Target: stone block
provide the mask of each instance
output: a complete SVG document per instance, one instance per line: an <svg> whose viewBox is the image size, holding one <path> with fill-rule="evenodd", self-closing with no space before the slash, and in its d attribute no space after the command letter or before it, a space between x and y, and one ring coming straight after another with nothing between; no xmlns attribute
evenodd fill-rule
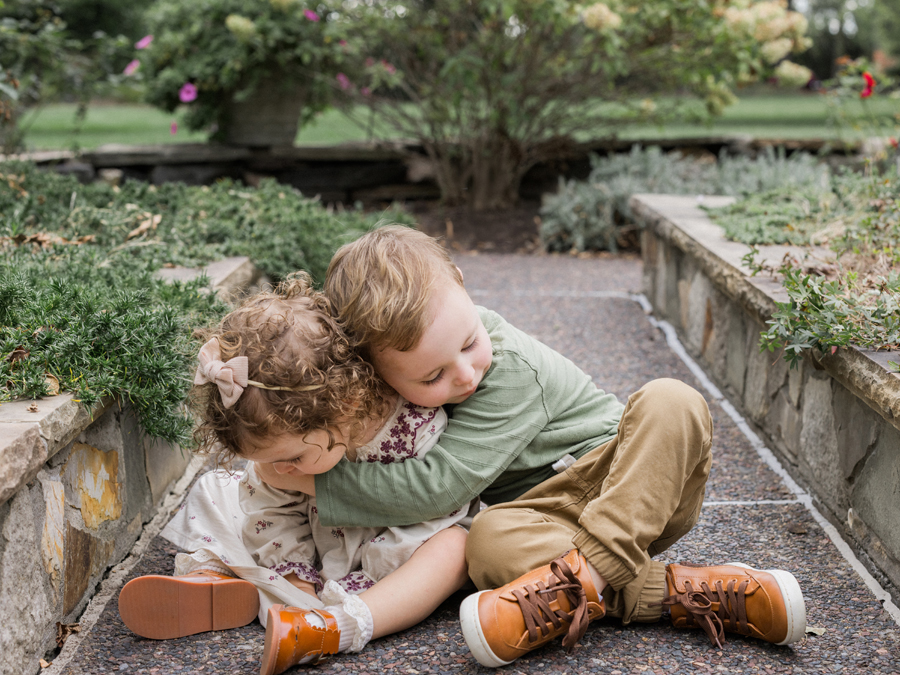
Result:
<svg viewBox="0 0 900 675"><path fill-rule="evenodd" d="M67 523L66 536L63 617L66 623L73 613L82 608L87 601L89 592L98 579L99 575L108 565L115 546L115 542L102 540Z"/></svg>
<svg viewBox="0 0 900 675"><path fill-rule="evenodd" d="M701 350L702 355L714 380L721 383L726 381L729 324L732 317L727 299L712 286L707 303L707 308Z"/></svg>
<svg viewBox="0 0 900 675"><path fill-rule="evenodd" d="M836 383L834 387L834 409L841 474L846 479L851 479L859 464L874 446L885 423L879 416L844 387Z"/></svg>
<svg viewBox="0 0 900 675"><path fill-rule="evenodd" d="M799 450L802 425L802 419L798 410L791 404L785 391L780 391L772 398L766 420L765 427L771 436L777 440L780 440L779 449L787 455L791 460L795 461Z"/></svg>
<svg viewBox="0 0 900 675"><path fill-rule="evenodd" d="M760 325L751 319L747 324L748 343L747 366L743 395L745 408L753 420L759 423L767 416L770 400L767 394L767 385L768 373L772 352L760 352L754 338L759 336Z"/></svg>
<svg viewBox="0 0 900 675"><path fill-rule="evenodd" d="M789 398L793 406L799 409L800 405L804 378L805 361L800 360L795 367L790 367L788 371L788 390Z"/></svg>
<svg viewBox="0 0 900 675"><path fill-rule="evenodd" d="M822 373L811 371L804 388L804 399L802 409L802 428L800 436L800 455L809 468L813 481L817 485L820 498L835 512L844 513L849 506L845 483L841 474L834 414L832 390L833 382L830 377Z"/></svg>
<svg viewBox="0 0 900 675"><path fill-rule="evenodd" d="M41 556L45 571L49 577L51 585L57 592L61 589L64 566L65 540L65 492L63 483L59 476L42 470L38 477L43 493L45 510L41 540Z"/></svg>
<svg viewBox="0 0 900 675"><path fill-rule="evenodd" d="M107 521L114 521L122 515L122 503L119 479L119 452L115 450L105 451L83 443L75 443L65 467L64 479L68 488L67 495L70 505L79 511L86 528L96 531Z"/></svg>
<svg viewBox="0 0 900 675"><path fill-rule="evenodd" d="M687 347L694 354L700 354L702 350L707 323L711 321L711 285L707 277L696 269L691 280L691 284L686 307L682 306L682 314L686 320L684 328Z"/></svg>
<svg viewBox="0 0 900 675"><path fill-rule="evenodd" d="M742 310L735 303L729 303L727 309L728 316L727 325L725 364L725 381L738 395L744 391L744 383L748 361L748 350L746 322Z"/></svg>
<svg viewBox="0 0 900 675"><path fill-rule="evenodd" d="M0 506L0 596L0 672L9 674L34 673L39 670L38 661L47 645L47 634L53 625L53 611L43 581L43 575L39 574L36 552L41 550L29 490L21 489L5 504Z"/></svg>
<svg viewBox="0 0 900 675"><path fill-rule="evenodd" d="M35 423L15 423L1 424L4 432L0 438L0 504L10 499L21 486L33 479L47 458L47 443L41 438L39 425Z"/></svg>
<svg viewBox="0 0 900 675"><path fill-rule="evenodd" d="M886 550L882 553L896 561L900 560L900 530L898 526L896 509L890 509L885 506L900 504L900 432L891 426L884 424L882 432L858 474L853 486L852 495L853 510L877 536ZM894 579L896 584L900 579Z"/></svg>

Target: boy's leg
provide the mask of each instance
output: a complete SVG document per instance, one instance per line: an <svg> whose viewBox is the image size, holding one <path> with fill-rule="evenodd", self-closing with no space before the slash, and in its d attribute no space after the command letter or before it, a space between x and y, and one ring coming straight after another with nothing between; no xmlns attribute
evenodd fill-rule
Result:
<svg viewBox="0 0 900 675"><path fill-rule="evenodd" d="M698 519L710 467L712 424L707 405L699 393L684 383L668 379L652 381L629 398L615 439L587 454L567 471L544 482L515 501L490 507L475 518L467 547L469 573L478 588L496 588L576 547L609 585L602 591L608 615L620 617L624 622L657 620L662 612L660 604L666 593L665 566L650 559L689 532Z"/></svg>

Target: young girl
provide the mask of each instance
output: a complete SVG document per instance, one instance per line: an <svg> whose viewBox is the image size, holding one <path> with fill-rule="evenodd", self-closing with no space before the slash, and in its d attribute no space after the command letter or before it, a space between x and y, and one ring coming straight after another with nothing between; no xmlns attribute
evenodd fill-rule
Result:
<svg viewBox="0 0 900 675"><path fill-rule="evenodd" d="M326 297L311 288L308 276L300 273L273 292L256 295L226 317L200 352L196 381L203 402L197 437L202 452L210 453L227 469L235 456L250 459L243 475L220 470L201 477L177 515L161 534L190 553L176 556L175 577L147 576L130 581L120 593L119 608L124 623L139 636L161 639L247 624L257 615L267 630L261 674L272 675L298 663L316 662L323 654L361 650L368 641L419 623L467 580L464 552L466 530L472 516L464 509L428 522L393 528L326 528L319 521L314 497L273 487L282 477L321 474L342 461L393 463L422 457L436 442L448 419L442 409L418 407L397 396L354 352L332 317Z"/></svg>

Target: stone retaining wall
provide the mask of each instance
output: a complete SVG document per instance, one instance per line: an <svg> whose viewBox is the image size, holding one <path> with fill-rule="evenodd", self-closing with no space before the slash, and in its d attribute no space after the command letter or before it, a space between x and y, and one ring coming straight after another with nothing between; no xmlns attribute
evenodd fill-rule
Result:
<svg viewBox="0 0 900 675"><path fill-rule="evenodd" d="M0 405L0 622L0 673L6 675L31 674L40 670L39 659L55 648L60 625L75 624L107 570L125 557L175 481L182 476L190 458L189 453L164 442L150 440L141 433L130 407L108 399L89 411L68 393L35 401L18 400ZM211 265L205 270L219 293L227 294L246 287L254 280L255 270L247 258L234 258ZM183 278L198 274L198 270L165 269L166 276Z"/></svg>
<svg viewBox="0 0 900 675"><path fill-rule="evenodd" d="M644 291L658 315L676 327L687 349L754 426L794 478L810 492L827 518L837 527L878 581L890 592L895 602L900 600L900 377L887 371L887 360L897 355L849 348L825 356L806 354L797 369L790 369L779 353L759 352L759 338L778 301L788 299L778 280L768 276L751 277L740 261L750 247L725 240L720 228L711 222L694 197L635 195L630 203L643 228ZM760 247L761 257L778 265L789 246ZM731 198L707 197L702 201L712 206L727 203ZM828 251L818 250L817 257L828 258Z"/></svg>

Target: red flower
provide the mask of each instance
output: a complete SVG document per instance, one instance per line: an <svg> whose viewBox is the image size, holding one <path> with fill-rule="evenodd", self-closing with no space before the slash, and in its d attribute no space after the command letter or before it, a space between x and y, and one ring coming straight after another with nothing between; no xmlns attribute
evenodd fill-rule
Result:
<svg viewBox="0 0 900 675"><path fill-rule="evenodd" d="M860 98L866 98L870 97L873 93L874 87L876 84L874 77L867 71L861 73L865 83L865 87L860 94Z"/></svg>
<svg viewBox="0 0 900 675"><path fill-rule="evenodd" d="M892 147L896 149L900 148L900 142L898 142L897 138L893 137L889 137L889 142Z"/></svg>

